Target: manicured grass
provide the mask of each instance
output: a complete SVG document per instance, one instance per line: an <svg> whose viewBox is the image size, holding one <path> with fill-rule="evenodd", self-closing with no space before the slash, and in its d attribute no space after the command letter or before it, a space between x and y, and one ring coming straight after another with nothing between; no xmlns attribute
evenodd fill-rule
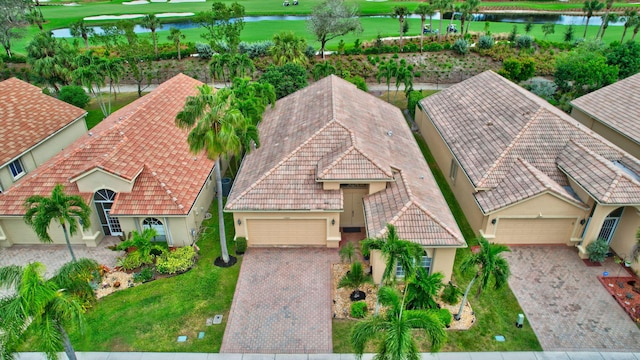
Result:
<svg viewBox="0 0 640 360"><path fill-rule="evenodd" d="M241 257L236 265L229 268L220 268L213 265L214 259L220 255L216 201L214 200L209 211L214 215L201 226L203 230L197 243L200 248L200 257L196 266L188 272L175 277L157 280L132 288L115 293L100 300L86 315L87 327L83 335L77 332L71 332L71 339L77 351L138 351L161 352L219 352L241 264ZM225 214L225 224L229 250L233 253L233 219L231 214ZM217 314L224 315L222 325L205 326L206 319ZM178 335L188 335L188 340L183 343L176 343ZM197 336L199 331L205 331L205 338L198 341Z"/></svg>
<svg viewBox="0 0 640 360"><path fill-rule="evenodd" d="M93 98L87 107L88 114L85 120L88 129L91 129L104 119L104 116L97 103ZM111 107L112 113L126 105L132 102L138 98L136 91L131 93L117 93L117 99L112 99ZM144 96L147 93L143 93Z"/></svg>

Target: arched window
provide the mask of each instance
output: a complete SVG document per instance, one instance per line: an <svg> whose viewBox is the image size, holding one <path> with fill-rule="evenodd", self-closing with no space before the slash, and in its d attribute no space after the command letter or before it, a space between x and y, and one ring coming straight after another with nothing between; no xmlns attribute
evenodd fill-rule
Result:
<svg viewBox="0 0 640 360"><path fill-rule="evenodd" d="M143 220L143 227L146 228L150 228L155 229L157 234L153 239L153 241L162 242L166 242L166 234L164 226L162 222L156 218L147 218Z"/></svg>
<svg viewBox="0 0 640 360"><path fill-rule="evenodd" d="M96 192L93 197L98 216L100 220L103 231L105 235L114 235L112 236L122 235L122 230L118 218L110 215L110 212L116 196L116 193L107 189L101 189Z"/></svg>

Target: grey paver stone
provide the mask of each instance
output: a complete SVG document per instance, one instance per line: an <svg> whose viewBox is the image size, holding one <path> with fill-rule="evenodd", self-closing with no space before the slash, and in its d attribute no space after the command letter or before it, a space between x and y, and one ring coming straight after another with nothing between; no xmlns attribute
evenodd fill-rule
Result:
<svg viewBox="0 0 640 360"><path fill-rule="evenodd" d="M308 360L308 355L306 354L276 354L275 356L275 360Z"/></svg>
<svg viewBox="0 0 640 360"><path fill-rule="evenodd" d="M444 353L438 353L436 357L440 360L470 360L471 358L470 354L468 353L454 353L448 352L450 353L446 353L442 352Z"/></svg>

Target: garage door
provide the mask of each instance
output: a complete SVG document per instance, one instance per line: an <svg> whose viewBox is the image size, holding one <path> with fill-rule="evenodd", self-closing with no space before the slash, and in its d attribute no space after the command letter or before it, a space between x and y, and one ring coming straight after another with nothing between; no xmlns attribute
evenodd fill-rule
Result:
<svg viewBox="0 0 640 360"><path fill-rule="evenodd" d="M249 246L309 246L326 245L326 220L322 219L247 219L248 235L247 239Z"/></svg>
<svg viewBox="0 0 640 360"><path fill-rule="evenodd" d="M574 225L575 219L506 219L502 218L498 220L495 242L506 244L565 244L569 242Z"/></svg>

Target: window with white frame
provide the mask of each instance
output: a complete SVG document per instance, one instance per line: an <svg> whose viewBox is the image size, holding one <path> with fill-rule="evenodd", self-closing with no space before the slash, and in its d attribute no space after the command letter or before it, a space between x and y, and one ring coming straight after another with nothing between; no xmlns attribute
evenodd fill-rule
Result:
<svg viewBox="0 0 640 360"><path fill-rule="evenodd" d="M451 161L449 177L453 180L455 180L457 176L458 166L455 159L452 159Z"/></svg>
<svg viewBox="0 0 640 360"><path fill-rule="evenodd" d="M153 237L152 241L159 242L167 242L166 234L164 226L162 222L156 218L147 218L143 220L143 228L150 228L156 230L156 236Z"/></svg>
<svg viewBox="0 0 640 360"><path fill-rule="evenodd" d="M25 171L20 159L16 159L16 160L9 164L9 168L14 180L16 180L25 174Z"/></svg>
<svg viewBox="0 0 640 360"><path fill-rule="evenodd" d="M426 270L427 274L430 274L430 270L432 262L432 258L431 258L427 256L422 256L421 259L420 263L420 267L424 268ZM403 278L405 277L405 273L403 267L398 262L396 265L396 277L399 278Z"/></svg>

